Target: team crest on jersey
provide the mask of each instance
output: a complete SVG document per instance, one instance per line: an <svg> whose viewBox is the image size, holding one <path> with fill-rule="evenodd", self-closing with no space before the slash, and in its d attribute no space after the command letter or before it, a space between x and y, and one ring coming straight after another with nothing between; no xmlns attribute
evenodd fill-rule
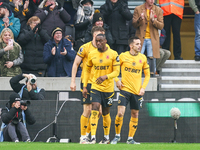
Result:
<svg viewBox="0 0 200 150"><path fill-rule="evenodd" d="M142 60L140 58L139 62L142 63Z"/></svg>
<svg viewBox="0 0 200 150"><path fill-rule="evenodd" d="M103 61L104 60L100 59L99 62L102 63Z"/></svg>
<svg viewBox="0 0 200 150"><path fill-rule="evenodd" d="M109 55L108 56L107 54L106 59L109 59Z"/></svg>
<svg viewBox="0 0 200 150"><path fill-rule="evenodd" d="M133 62L132 65L135 66L136 64L137 63Z"/></svg>
<svg viewBox="0 0 200 150"><path fill-rule="evenodd" d="M116 59L117 62L121 61L119 60L119 56L117 56Z"/></svg>

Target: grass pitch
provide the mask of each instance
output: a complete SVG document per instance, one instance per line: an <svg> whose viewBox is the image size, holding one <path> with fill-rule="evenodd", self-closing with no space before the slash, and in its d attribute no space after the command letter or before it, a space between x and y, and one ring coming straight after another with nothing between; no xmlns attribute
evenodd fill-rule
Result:
<svg viewBox="0 0 200 150"><path fill-rule="evenodd" d="M40 143L42 142L27 143L19 142L21 143L3 142L1 143L0 144L0 150L199 150L200 148L200 143L142 143L139 145L129 145L125 143L119 143L115 145L107 144L109 145L92 144L94 145L85 145L77 143Z"/></svg>

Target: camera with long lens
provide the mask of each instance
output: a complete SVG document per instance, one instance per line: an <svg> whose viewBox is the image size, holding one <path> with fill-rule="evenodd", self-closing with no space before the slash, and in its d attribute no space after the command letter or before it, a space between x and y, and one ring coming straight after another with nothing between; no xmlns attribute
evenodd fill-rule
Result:
<svg viewBox="0 0 200 150"><path fill-rule="evenodd" d="M32 103L30 101L26 100L22 100L21 99L20 104L24 106L28 106Z"/></svg>

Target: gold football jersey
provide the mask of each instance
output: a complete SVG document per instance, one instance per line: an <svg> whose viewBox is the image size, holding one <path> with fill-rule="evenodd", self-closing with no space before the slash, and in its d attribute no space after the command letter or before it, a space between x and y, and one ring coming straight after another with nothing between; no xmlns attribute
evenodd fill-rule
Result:
<svg viewBox="0 0 200 150"><path fill-rule="evenodd" d="M97 48L93 46L92 42L89 42L85 44L80 47L78 53L77 51L77 55L81 57L82 59L83 66L82 68L81 81L83 82L84 75L85 69L86 71L86 67L88 56L88 54L92 51L97 50ZM91 80L89 76L88 84L89 83L91 83ZM93 76L93 71L92 69L90 76Z"/></svg>
<svg viewBox="0 0 200 150"><path fill-rule="evenodd" d="M90 52L88 56L87 69L84 76L84 87L88 86L87 85L88 75L89 77L91 69L93 69L93 76L90 76L92 80L92 85L91 89L94 89L103 92L113 92L114 90L114 82L113 78L117 77L119 74L120 69L119 58L117 52L113 50L108 47L108 49L104 52L102 53L97 50L95 51ZM96 83L96 79L103 75L107 75L108 79L107 79L100 84L98 84Z"/></svg>
<svg viewBox="0 0 200 150"><path fill-rule="evenodd" d="M150 77L149 65L148 65L146 56L140 53L136 56L131 55L129 51L126 52L122 53L121 53L119 57L120 61L121 70L121 74L122 76L121 81L124 86L121 90L122 90L138 95L140 91L141 87L145 89L149 81ZM144 70L145 78L145 79L142 86L142 70Z"/></svg>

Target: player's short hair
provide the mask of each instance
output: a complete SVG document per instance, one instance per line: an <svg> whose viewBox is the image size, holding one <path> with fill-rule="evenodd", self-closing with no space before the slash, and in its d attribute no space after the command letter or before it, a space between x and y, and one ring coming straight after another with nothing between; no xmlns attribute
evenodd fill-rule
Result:
<svg viewBox="0 0 200 150"><path fill-rule="evenodd" d="M102 27L98 26L94 26L91 31L91 32L93 36L94 32L98 31L103 32L105 32L105 29Z"/></svg>
<svg viewBox="0 0 200 150"><path fill-rule="evenodd" d="M129 45L135 41L133 40L136 40L140 38L136 36L133 36L129 38L128 43Z"/></svg>
<svg viewBox="0 0 200 150"><path fill-rule="evenodd" d="M106 38L105 34L99 34L96 36L101 36L106 39Z"/></svg>

